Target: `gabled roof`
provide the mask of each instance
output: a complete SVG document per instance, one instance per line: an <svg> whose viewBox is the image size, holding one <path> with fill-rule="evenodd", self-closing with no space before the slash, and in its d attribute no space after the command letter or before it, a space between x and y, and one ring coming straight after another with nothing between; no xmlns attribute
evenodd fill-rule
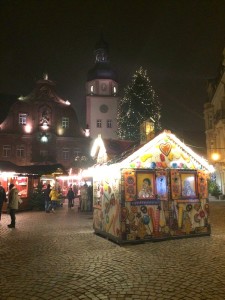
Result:
<svg viewBox="0 0 225 300"><path fill-rule="evenodd" d="M108 139L104 139L103 137L104 146L105 144L106 151L108 155L112 155L114 156L120 154L125 151L126 151L131 148L130 147L135 145L137 143L130 141L124 140Z"/></svg>
<svg viewBox="0 0 225 300"><path fill-rule="evenodd" d="M146 144L133 147L130 148L126 151L115 157L110 161L107 162L107 165L118 163L120 168L129 168L152 169L165 169L169 168L178 169L196 169L194 170L202 169L206 170L210 172L213 171L213 167L209 165L207 161L202 157L197 154L190 148L183 143L173 134L169 131L165 131L160 134Z"/></svg>
<svg viewBox="0 0 225 300"><path fill-rule="evenodd" d="M94 141L91 152L91 156L98 159L97 160L97 161L102 160L100 161L105 161L109 159L109 158L116 157L122 153L126 151L131 147L135 145L135 143L131 141L121 140L112 139L108 139L102 138L100 134Z"/></svg>
<svg viewBox="0 0 225 300"><path fill-rule="evenodd" d="M11 106L17 101L18 101L18 96L14 95L0 94L0 104L1 108L0 113L0 124L5 120L9 112Z"/></svg>

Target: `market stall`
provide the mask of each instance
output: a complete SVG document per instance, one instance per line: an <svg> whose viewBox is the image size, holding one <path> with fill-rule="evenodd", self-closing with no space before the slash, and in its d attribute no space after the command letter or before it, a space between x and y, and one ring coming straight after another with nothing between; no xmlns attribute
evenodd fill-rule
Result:
<svg viewBox="0 0 225 300"><path fill-rule="evenodd" d="M104 164L94 166L93 169L93 226L96 233L109 238L119 243L150 241L175 238L197 236L210 234L208 193L207 182L209 174L214 169L207 162L207 161L199 156L172 134L168 131L165 131L132 153L128 151L115 159Z"/></svg>

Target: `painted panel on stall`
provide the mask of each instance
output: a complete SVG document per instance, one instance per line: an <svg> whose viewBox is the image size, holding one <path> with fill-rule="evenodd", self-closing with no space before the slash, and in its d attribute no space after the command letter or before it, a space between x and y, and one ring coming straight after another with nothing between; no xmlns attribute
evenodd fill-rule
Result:
<svg viewBox="0 0 225 300"><path fill-rule="evenodd" d="M94 186L96 190L96 194L97 204L94 208L93 220L94 228L104 231L106 233L111 235L115 237L120 237L120 217L119 219L120 212L120 199L119 182L119 178L113 178L107 177L100 182L94 182Z"/></svg>
<svg viewBox="0 0 225 300"><path fill-rule="evenodd" d="M136 174L134 170L128 169L127 170L123 170L124 179L125 197L125 201L132 201L136 200Z"/></svg>
<svg viewBox="0 0 225 300"><path fill-rule="evenodd" d="M198 187L199 195L200 199L208 198L208 181L207 181L209 177L209 175L203 171L199 170L198 173Z"/></svg>

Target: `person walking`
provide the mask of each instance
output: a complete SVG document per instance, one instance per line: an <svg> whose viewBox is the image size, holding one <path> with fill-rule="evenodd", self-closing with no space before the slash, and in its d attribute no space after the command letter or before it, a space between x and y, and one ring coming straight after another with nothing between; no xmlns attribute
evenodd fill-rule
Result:
<svg viewBox="0 0 225 300"><path fill-rule="evenodd" d="M75 195L72 189L72 186L71 186L68 191L67 195L68 203L68 208L70 208L74 206L74 202L73 204L75 196Z"/></svg>
<svg viewBox="0 0 225 300"><path fill-rule="evenodd" d="M0 183L0 221L1 219L1 214L4 201L5 202L7 202L5 189L3 187L1 181Z"/></svg>
<svg viewBox="0 0 225 300"><path fill-rule="evenodd" d="M55 187L54 186L50 192L49 196L51 200L50 211L54 212L56 207L59 196L59 194Z"/></svg>
<svg viewBox="0 0 225 300"><path fill-rule="evenodd" d="M50 206L51 200L50 195L49 197L51 191L51 187L49 183L47 186L48 187L43 190L43 191L45 202L45 209L46 213L49 213L50 211Z"/></svg>
<svg viewBox="0 0 225 300"><path fill-rule="evenodd" d="M15 223L16 219L15 214L17 209L18 211L19 200L18 191L14 184L11 183L9 186L8 202L8 206L9 212L11 219L11 224L8 225L9 228L15 228Z"/></svg>

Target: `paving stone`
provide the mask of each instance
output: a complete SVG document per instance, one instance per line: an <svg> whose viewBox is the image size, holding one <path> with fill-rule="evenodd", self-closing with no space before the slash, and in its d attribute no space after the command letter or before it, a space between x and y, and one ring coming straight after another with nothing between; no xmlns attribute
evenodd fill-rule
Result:
<svg viewBox="0 0 225 300"><path fill-rule="evenodd" d="M8 229L9 215L3 214L0 226L0 254L1 258L0 265L0 300L45 300L108 299L112 300L147 299L153 300L178 299L189 300L193 299L207 300L211 299L215 300L225 299L224 279L225 275L225 201L210 202L210 214L212 233L210 237L189 238L162 242L120 246L106 239L94 234L92 227L92 213L79 213L73 210L68 214L66 207L59 208L54 215L41 212L22 212L17 214L17 224L16 229Z"/></svg>

